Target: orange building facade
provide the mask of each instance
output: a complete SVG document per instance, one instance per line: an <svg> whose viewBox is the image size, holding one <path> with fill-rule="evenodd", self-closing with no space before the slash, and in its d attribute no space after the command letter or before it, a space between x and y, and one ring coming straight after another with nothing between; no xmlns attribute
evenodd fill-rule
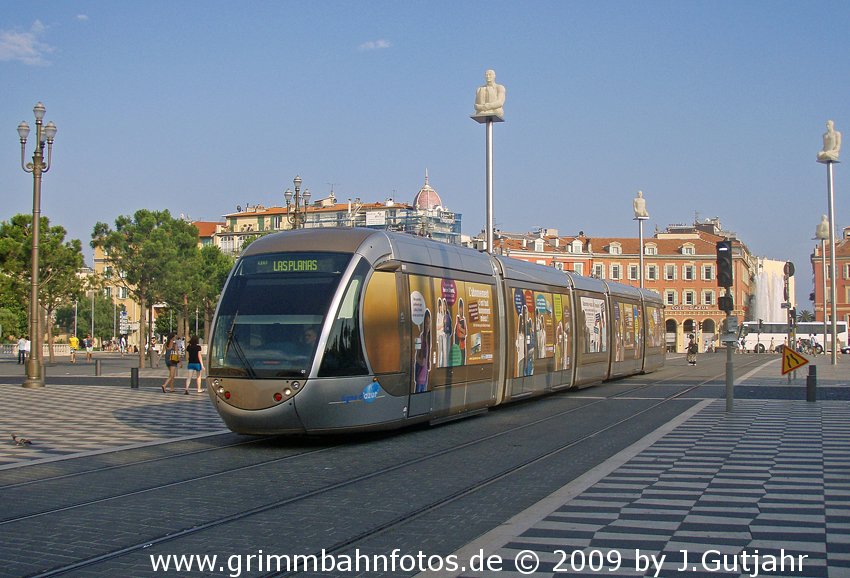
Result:
<svg viewBox="0 0 850 578"><path fill-rule="evenodd" d="M831 286L830 248L828 242L824 244L825 252L821 253L821 244L816 245L811 257L814 285L813 298L815 321L824 321L824 307L826 303L826 319L830 320L832 302L831 293ZM836 320L850 321L850 227L844 227L842 237L837 239L835 254L837 275L835 280L836 284ZM826 292L824 293L824 269L822 256L825 256L826 274Z"/></svg>
<svg viewBox="0 0 850 578"><path fill-rule="evenodd" d="M666 342L669 351L684 352L689 335L694 335L703 350L717 347L725 313L718 308L718 298L726 292L717 286L716 243L727 238L715 220L690 226L673 226L644 240L644 288L660 293L665 304ZM543 229L536 235L497 234L494 243L495 252L534 263L634 286L640 286L640 240L636 238L590 238L581 233L577 236L561 237L552 229ZM740 321L749 320L755 291L754 281L757 264L744 243L733 238L733 286L730 290L734 300L734 314Z"/></svg>

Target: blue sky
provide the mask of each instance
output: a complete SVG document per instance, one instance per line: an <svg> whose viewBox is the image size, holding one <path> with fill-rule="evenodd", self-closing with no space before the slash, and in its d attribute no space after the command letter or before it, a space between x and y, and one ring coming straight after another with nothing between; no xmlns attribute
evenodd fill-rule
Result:
<svg viewBox="0 0 850 578"><path fill-rule="evenodd" d="M826 169L815 161L828 118L850 137L850 2L726 1L385 2L49 1L4 3L0 16L0 121L7 127L0 145L0 220L32 210L32 177L21 170L16 126L23 119L33 125L32 106L41 100L58 128L52 168L43 181L43 213L87 244L94 223L149 207L211 221L245 203L276 205L297 173L316 199L328 193L332 182L338 199L412 201L427 171L448 209L462 213L464 233L475 234L484 227L484 129L471 119L475 90L490 67L507 90L506 122L495 127L494 207L496 225L518 233L542 226L593 236L637 236L630 200L643 189L651 217L646 230L716 216L759 256L796 262L799 308L810 308L811 275L808 261L819 216L827 211ZM836 169L836 231L850 224L850 172L840 163Z"/></svg>

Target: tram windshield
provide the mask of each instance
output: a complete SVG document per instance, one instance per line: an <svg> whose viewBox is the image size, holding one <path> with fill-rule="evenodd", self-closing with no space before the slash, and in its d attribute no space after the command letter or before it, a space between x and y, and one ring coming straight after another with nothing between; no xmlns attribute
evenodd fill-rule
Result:
<svg viewBox="0 0 850 578"><path fill-rule="evenodd" d="M336 253L298 252L244 257L239 263L222 296L211 344L210 371L215 374L256 378L302 377L308 373L316 350L316 341L341 278L352 255Z"/></svg>

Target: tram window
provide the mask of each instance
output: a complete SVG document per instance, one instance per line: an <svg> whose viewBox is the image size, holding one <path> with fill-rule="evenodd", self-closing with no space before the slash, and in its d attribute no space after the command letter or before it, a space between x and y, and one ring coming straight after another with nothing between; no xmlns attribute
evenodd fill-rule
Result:
<svg viewBox="0 0 850 578"><path fill-rule="evenodd" d="M348 375L364 375L368 373L363 353L360 326L360 316L359 311L360 295L364 280L369 268L368 264L362 261L357 267L346 290L330 332L328 336L327 345L319 372L319 376L324 377Z"/></svg>

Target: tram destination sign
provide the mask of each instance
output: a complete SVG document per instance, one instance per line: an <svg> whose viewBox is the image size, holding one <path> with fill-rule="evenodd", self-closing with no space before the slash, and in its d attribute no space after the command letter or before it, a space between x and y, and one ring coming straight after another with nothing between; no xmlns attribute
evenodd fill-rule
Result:
<svg viewBox="0 0 850 578"><path fill-rule="evenodd" d="M240 275L292 274L333 273L342 273L351 257L347 254L325 253L286 253L282 254L261 255L246 257L241 264Z"/></svg>

